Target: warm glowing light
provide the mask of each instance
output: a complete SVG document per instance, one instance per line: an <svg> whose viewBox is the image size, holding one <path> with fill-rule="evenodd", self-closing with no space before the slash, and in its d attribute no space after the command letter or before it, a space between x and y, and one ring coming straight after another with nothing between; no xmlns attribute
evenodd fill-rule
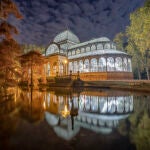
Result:
<svg viewBox="0 0 150 150"><path fill-rule="evenodd" d="M68 110L67 105L65 105L64 110L61 111L61 115L65 118L70 115L70 111Z"/></svg>
<svg viewBox="0 0 150 150"><path fill-rule="evenodd" d="M15 92L14 98L15 104L17 100L17 98L16 94Z"/></svg>
<svg viewBox="0 0 150 150"><path fill-rule="evenodd" d="M46 104L44 100L43 105L44 111L46 108Z"/></svg>
<svg viewBox="0 0 150 150"><path fill-rule="evenodd" d="M67 60L65 60L64 63L67 64Z"/></svg>

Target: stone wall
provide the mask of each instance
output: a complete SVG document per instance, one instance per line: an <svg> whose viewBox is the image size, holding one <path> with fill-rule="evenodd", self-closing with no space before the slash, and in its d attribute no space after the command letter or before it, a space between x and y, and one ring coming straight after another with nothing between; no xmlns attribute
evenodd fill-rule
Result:
<svg viewBox="0 0 150 150"><path fill-rule="evenodd" d="M79 76L81 80L86 81L93 81L108 80L129 80L133 79L133 74L130 72L89 72L91 73L87 72L89 73L80 73Z"/></svg>

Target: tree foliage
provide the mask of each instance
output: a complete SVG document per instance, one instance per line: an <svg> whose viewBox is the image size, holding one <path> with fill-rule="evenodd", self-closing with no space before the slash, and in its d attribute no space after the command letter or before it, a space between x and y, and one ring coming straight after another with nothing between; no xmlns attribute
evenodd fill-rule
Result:
<svg viewBox="0 0 150 150"><path fill-rule="evenodd" d="M150 58L150 39L150 7L145 6L141 8L140 8L130 15L130 20L131 22L129 27L127 27L127 30L126 30L128 38L128 46L127 48L130 53L132 53L132 55L136 57L137 61L137 63L145 69L147 73L147 78L149 79Z"/></svg>
<svg viewBox="0 0 150 150"><path fill-rule="evenodd" d="M149 41L150 37L150 8L146 7L143 7L139 9L132 14L130 15L131 25L127 28L127 32L128 34L129 40L134 41L134 43L137 47L140 50L141 54L145 54L145 51L148 49L150 49L150 39Z"/></svg>
<svg viewBox="0 0 150 150"><path fill-rule="evenodd" d="M118 45L118 49L124 48L127 52L132 55L133 69L134 70L139 73L138 74L139 78L141 78L141 72L145 72L146 70L147 75L147 79L149 79L150 61L150 20L150 0L147 0L145 3L144 7L142 7L138 9L130 15L130 25L126 28L126 32L124 33L118 33L115 38L114 40ZM124 47L125 39L127 39L127 45L128 46Z"/></svg>
<svg viewBox="0 0 150 150"><path fill-rule="evenodd" d="M118 49L124 51L125 50L125 46L126 34L122 32L120 32L117 34L116 35L114 39L115 44L116 42L117 48Z"/></svg>
<svg viewBox="0 0 150 150"><path fill-rule="evenodd" d="M11 1L13 0L1 0L0 3L0 19L7 19L10 14L12 14L17 18L22 18L22 16L18 10L18 9L14 2Z"/></svg>
<svg viewBox="0 0 150 150"><path fill-rule="evenodd" d="M9 23L8 24L8 19L9 15L13 14L16 18L21 19L22 17L17 7L13 1L11 0L1 0L0 3L0 74L2 79L1 80L1 84L5 84L9 82L8 81L16 80L16 76L17 78L19 74L19 64L17 58L17 57L20 53L20 47L16 41L14 40L12 35L14 34L18 34L18 32L15 26L14 26Z"/></svg>
<svg viewBox="0 0 150 150"><path fill-rule="evenodd" d="M34 81L34 85L38 84L37 83L37 80L40 78L44 77L44 71L43 73L45 60L44 58L38 50L32 50L27 53L22 55L21 57L20 55L20 59L22 67L23 79L21 80L26 81L32 85L33 85L33 81Z"/></svg>

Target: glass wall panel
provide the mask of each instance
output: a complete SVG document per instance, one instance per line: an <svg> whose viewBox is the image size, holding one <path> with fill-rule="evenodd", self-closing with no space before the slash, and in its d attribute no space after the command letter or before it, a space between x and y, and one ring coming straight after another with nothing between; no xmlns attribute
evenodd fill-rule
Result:
<svg viewBox="0 0 150 150"><path fill-rule="evenodd" d="M112 48L115 49L116 49L116 45L114 44L112 44Z"/></svg>
<svg viewBox="0 0 150 150"><path fill-rule="evenodd" d="M107 59L107 71L114 71L115 70L114 65L115 65L114 62L114 58L110 57L108 58Z"/></svg>
<svg viewBox="0 0 150 150"><path fill-rule="evenodd" d="M72 55L75 55L75 50L73 50L72 53Z"/></svg>
<svg viewBox="0 0 150 150"><path fill-rule="evenodd" d="M90 47L86 47L86 52L89 52L90 51Z"/></svg>
<svg viewBox="0 0 150 150"><path fill-rule="evenodd" d="M96 46L94 45L92 45L91 48L91 50L96 50Z"/></svg>
<svg viewBox="0 0 150 150"><path fill-rule="evenodd" d="M99 102L99 106L101 114L102 113L106 113L107 112L107 108L108 104L107 101L107 97L100 97Z"/></svg>
<svg viewBox="0 0 150 150"><path fill-rule="evenodd" d="M106 71L106 59L104 57L100 57L102 58L99 58L99 71L104 72L102 71Z"/></svg>
<svg viewBox="0 0 150 150"><path fill-rule="evenodd" d="M85 49L83 48L81 48L81 53L84 53L85 51Z"/></svg>
<svg viewBox="0 0 150 150"><path fill-rule="evenodd" d="M104 45L104 49L110 49L110 43L109 45L108 43Z"/></svg>
<svg viewBox="0 0 150 150"><path fill-rule="evenodd" d="M129 57L128 61L127 70L128 72L132 72L132 70L131 59Z"/></svg>
<svg viewBox="0 0 150 150"><path fill-rule="evenodd" d="M73 63L71 62L69 62L69 72L72 71L73 71Z"/></svg>
<svg viewBox="0 0 150 150"><path fill-rule="evenodd" d="M53 73L56 74L57 70L57 65L56 61L53 65Z"/></svg>
<svg viewBox="0 0 150 150"><path fill-rule="evenodd" d="M70 109L72 106L73 105L74 110L76 107L77 109L79 105L78 102L78 97L73 97L73 98L70 102ZM72 102L72 100L73 100L73 101Z"/></svg>
<svg viewBox="0 0 150 150"><path fill-rule="evenodd" d="M80 49L77 49L76 52L76 54L80 54Z"/></svg>
<svg viewBox="0 0 150 150"><path fill-rule="evenodd" d="M121 97L116 97L117 111L119 113L123 113L124 109L124 97L123 97L119 96Z"/></svg>
<svg viewBox="0 0 150 150"><path fill-rule="evenodd" d="M91 106L90 103L90 96L86 96L85 99L85 109L86 111L90 111Z"/></svg>
<svg viewBox="0 0 150 150"><path fill-rule="evenodd" d="M78 69L78 65L77 61L74 61L74 68L73 72L76 73L77 73Z"/></svg>
<svg viewBox="0 0 150 150"><path fill-rule="evenodd" d="M84 72L84 70L83 67L84 69L83 65L83 61L81 59L79 62L79 70L80 72Z"/></svg>
<svg viewBox="0 0 150 150"><path fill-rule="evenodd" d="M84 64L84 69L83 67L84 71L85 72L89 72L89 60L87 59L85 59Z"/></svg>
<svg viewBox="0 0 150 150"><path fill-rule="evenodd" d="M92 58L91 61L91 72L97 72L98 70L97 59L96 58Z"/></svg>
<svg viewBox="0 0 150 150"><path fill-rule="evenodd" d="M51 44L46 51L46 55L49 55L50 54L59 52L59 49L57 45L55 44Z"/></svg>
<svg viewBox="0 0 150 150"><path fill-rule="evenodd" d="M91 96L91 111L93 112L97 112L98 110L98 96Z"/></svg>
<svg viewBox="0 0 150 150"><path fill-rule="evenodd" d="M103 49L103 45L102 44L98 44L97 47L98 50L102 50Z"/></svg>
<svg viewBox="0 0 150 150"><path fill-rule="evenodd" d="M123 67L123 71L127 71L127 58L123 58L123 65L122 63Z"/></svg>
<svg viewBox="0 0 150 150"><path fill-rule="evenodd" d="M115 67L116 71L122 71L123 70L122 67L122 61L121 57L117 57L115 60Z"/></svg>
<svg viewBox="0 0 150 150"><path fill-rule="evenodd" d="M59 74L62 75L63 75L64 71L64 67L62 63L60 63L59 68Z"/></svg>
<svg viewBox="0 0 150 150"><path fill-rule="evenodd" d="M128 97L124 97L125 105L125 112L129 112L130 110L130 101Z"/></svg>
<svg viewBox="0 0 150 150"><path fill-rule="evenodd" d="M130 111L133 111L133 96L129 96L130 106Z"/></svg>
<svg viewBox="0 0 150 150"><path fill-rule="evenodd" d="M68 55L69 56L71 56L71 52L69 50Z"/></svg>
<svg viewBox="0 0 150 150"><path fill-rule="evenodd" d="M83 111L85 109L85 105L86 95L80 95L79 110Z"/></svg>
<svg viewBox="0 0 150 150"><path fill-rule="evenodd" d="M108 108L107 108L109 113L114 113L116 109L115 97L108 97Z"/></svg>

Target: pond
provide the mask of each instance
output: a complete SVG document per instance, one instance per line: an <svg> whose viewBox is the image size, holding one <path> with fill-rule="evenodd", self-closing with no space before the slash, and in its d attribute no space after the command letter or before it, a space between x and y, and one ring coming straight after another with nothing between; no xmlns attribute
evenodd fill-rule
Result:
<svg viewBox="0 0 150 150"><path fill-rule="evenodd" d="M127 91L123 91L103 89L87 89L52 88L45 90L22 90L18 88L11 88L7 90L8 97L1 94L0 105L0 149L5 150L30 150L39 149L43 150L52 149L80 149L123 150L150 150L150 95L147 93L138 93Z"/></svg>

